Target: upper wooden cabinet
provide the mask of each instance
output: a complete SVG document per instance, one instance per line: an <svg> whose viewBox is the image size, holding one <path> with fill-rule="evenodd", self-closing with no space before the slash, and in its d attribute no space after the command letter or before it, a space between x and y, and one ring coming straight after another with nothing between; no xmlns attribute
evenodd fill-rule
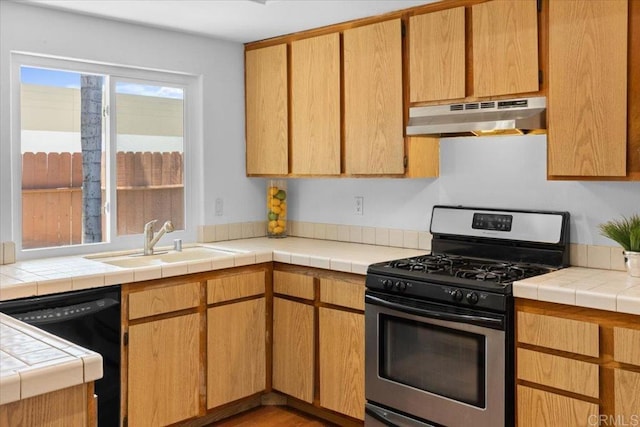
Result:
<svg viewBox="0 0 640 427"><path fill-rule="evenodd" d="M345 173L355 175L404 174L404 166L402 55L402 31L400 18L346 30L343 35L344 81Z"/></svg>
<svg viewBox="0 0 640 427"><path fill-rule="evenodd" d="M548 175L570 177L623 177L627 175L627 78L628 2L624 0L577 0L573 1L549 0L549 79L548 102ZM638 165L640 165L640 155L635 153Z"/></svg>
<svg viewBox="0 0 640 427"><path fill-rule="evenodd" d="M436 12L412 16L409 20L409 50L410 102L422 102L465 98L465 7L457 7Z"/></svg>
<svg viewBox="0 0 640 427"><path fill-rule="evenodd" d="M291 42L291 173L297 175L340 175L341 114L340 109L341 102L340 87L340 34L335 33Z"/></svg>
<svg viewBox="0 0 640 427"><path fill-rule="evenodd" d="M538 13L536 0L519 0L515 1L491 1L477 4L467 8L461 6L434 12L411 16L409 20L409 99L411 103L459 100L467 97L476 98L539 92L538 35ZM467 20L469 10L471 19Z"/></svg>
<svg viewBox="0 0 640 427"><path fill-rule="evenodd" d="M286 175L288 170L288 97L287 56L287 44L282 44L264 48L245 51L245 80L246 138L246 175L260 174L265 175Z"/></svg>
<svg viewBox="0 0 640 427"><path fill-rule="evenodd" d="M537 0L499 1L494 0L472 6L473 58L473 96L480 97L535 92L539 91L538 37Z"/></svg>

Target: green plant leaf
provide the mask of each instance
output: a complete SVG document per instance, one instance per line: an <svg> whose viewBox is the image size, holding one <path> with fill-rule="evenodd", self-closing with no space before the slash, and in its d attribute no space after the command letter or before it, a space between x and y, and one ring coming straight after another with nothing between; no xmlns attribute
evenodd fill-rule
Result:
<svg viewBox="0 0 640 427"><path fill-rule="evenodd" d="M640 214L635 214L627 218L624 217L619 220L612 220L599 225L600 233L621 245L625 251L640 252Z"/></svg>

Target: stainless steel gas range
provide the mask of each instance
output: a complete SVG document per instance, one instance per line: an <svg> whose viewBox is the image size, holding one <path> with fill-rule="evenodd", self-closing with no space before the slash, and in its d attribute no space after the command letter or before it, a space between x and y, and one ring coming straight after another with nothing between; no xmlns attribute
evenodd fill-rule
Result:
<svg viewBox="0 0 640 427"><path fill-rule="evenodd" d="M546 273L569 265L569 214L565 212L506 210L452 206L434 206L431 220L432 254L374 264L369 267L366 280L365 331L366 363L365 394L367 399L365 425L476 427L498 427L514 425L514 329L512 283L517 280Z"/></svg>

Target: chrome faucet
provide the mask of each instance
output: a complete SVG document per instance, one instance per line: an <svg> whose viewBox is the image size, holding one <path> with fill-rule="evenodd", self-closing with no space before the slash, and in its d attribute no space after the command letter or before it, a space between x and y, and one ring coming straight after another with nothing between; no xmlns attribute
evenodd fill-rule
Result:
<svg viewBox="0 0 640 427"><path fill-rule="evenodd" d="M144 255L153 255L154 247L155 245L165 233L169 233L174 231L174 227L171 221L166 221L158 232L154 235L154 225L158 220L153 220L145 224L144 229Z"/></svg>

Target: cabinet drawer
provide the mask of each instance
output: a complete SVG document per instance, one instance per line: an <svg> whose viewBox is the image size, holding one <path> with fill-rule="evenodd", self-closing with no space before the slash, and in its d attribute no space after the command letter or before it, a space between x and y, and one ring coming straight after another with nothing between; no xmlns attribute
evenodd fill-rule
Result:
<svg viewBox="0 0 640 427"><path fill-rule="evenodd" d="M596 398L599 398L599 370L597 364L590 363L519 348L517 352L517 377L520 379Z"/></svg>
<svg viewBox="0 0 640 427"><path fill-rule="evenodd" d="M301 274L279 271L274 271L274 281L273 285L274 289L274 293L279 294L287 295L300 298L312 300L314 299L314 290L313 277Z"/></svg>
<svg viewBox="0 0 640 427"><path fill-rule="evenodd" d="M129 295L129 319L136 319L156 315L197 307L200 303L200 282L188 283L150 289L138 292L134 292Z"/></svg>
<svg viewBox="0 0 640 427"><path fill-rule="evenodd" d="M587 402L539 390L524 386L517 386L517 423L518 427L561 426L566 427L585 427L590 420L598 420L599 412L599 408L597 404Z"/></svg>
<svg viewBox="0 0 640 427"><path fill-rule="evenodd" d="M359 283L340 280L326 279L322 278L320 281L320 301L326 303L333 304L360 310L364 310L364 294L365 290L364 279Z"/></svg>
<svg viewBox="0 0 640 427"><path fill-rule="evenodd" d="M210 304L263 294L265 291L265 271L257 271L259 272L243 273L207 280L207 303Z"/></svg>
<svg viewBox="0 0 640 427"><path fill-rule="evenodd" d="M599 329L598 324L581 321L525 312L517 312L517 338L518 342L595 357L599 357Z"/></svg>
<svg viewBox="0 0 640 427"><path fill-rule="evenodd" d="M640 330L631 329L619 327L614 327L614 360L618 362L631 364L640 366Z"/></svg>

